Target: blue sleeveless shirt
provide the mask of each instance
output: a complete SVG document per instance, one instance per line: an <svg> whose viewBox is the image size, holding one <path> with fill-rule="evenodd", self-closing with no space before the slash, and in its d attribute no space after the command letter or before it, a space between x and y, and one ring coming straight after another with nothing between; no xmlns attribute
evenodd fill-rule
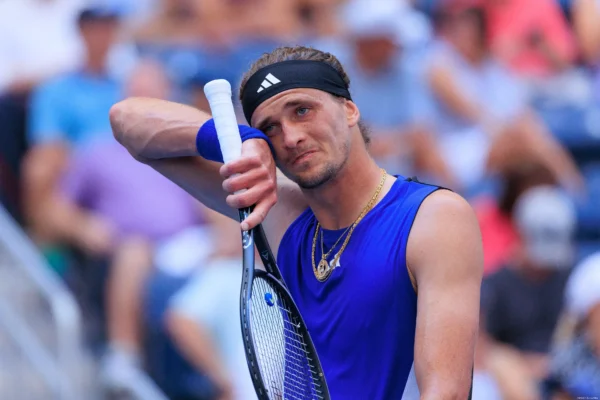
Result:
<svg viewBox="0 0 600 400"><path fill-rule="evenodd" d="M333 400L356 399L384 400L394 399L411 400L420 398L413 367L417 304L417 297L409 276L406 260L407 241L414 220L422 201L439 187L411 181L399 176L383 199L372 209L356 227L348 244L339 261L339 265L325 282L319 282L313 274L311 256L313 239L317 222L311 208L305 210L289 227L283 237L278 252L278 263L285 281L304 319L316 347ZM324 231L324 248L326 253L345 230ZM321 235L319 234L315 251L315 264L321 260ZM329 262L341 246L341 240L328 259Z"/></svg>

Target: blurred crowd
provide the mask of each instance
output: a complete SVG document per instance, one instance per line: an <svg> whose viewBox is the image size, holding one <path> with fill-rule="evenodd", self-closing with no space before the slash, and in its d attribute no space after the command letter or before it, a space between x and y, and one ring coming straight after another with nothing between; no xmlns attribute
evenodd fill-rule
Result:
<svg viewBox="0 0 600 400"><path fill-rule="evenodd" d="M242 349L237 298L241 276L238 224L216 215L147 166L136 162L113 138L107 112L114 103L129 96L147 96L177 101L207 110L202 86L212 79L225 78L235 85L254 59L277 46L303 44L331 52L341 60L351 79L350 90L372 135L371 154L391 173L408 175L452 189L469 199L478 216L484 241L485 261L481 323L474 377L474 399L565 399L600 395L600 0L0 0L0 201L31 236L56 273L65 279L85 312L87 344L99 361L100 379L107 393L122 395L128 381L146 372L172 400L254 399Z"/></svg>

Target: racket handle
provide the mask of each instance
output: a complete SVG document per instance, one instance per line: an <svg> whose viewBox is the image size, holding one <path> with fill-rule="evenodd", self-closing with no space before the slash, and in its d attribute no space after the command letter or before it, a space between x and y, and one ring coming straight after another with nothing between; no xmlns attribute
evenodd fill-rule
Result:
<svg viewBox="0 0 600 400"><path fill-rule="evenodd" d="M232 100L232 92L230 83L227 80L221 79L211 81L204 86L204 91L209 104L214 121L224 162L227 163L237 159L241 156L242 143Z"/></svg>

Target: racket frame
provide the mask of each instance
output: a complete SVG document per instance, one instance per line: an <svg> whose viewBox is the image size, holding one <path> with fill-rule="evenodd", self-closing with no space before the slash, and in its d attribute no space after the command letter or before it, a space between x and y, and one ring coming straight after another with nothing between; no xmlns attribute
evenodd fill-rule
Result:
<svg viewBox="0 0 600 400"><path fill-rule="evenodd" d="M314 367L311 371L314 381L320 383L322 392L321 399L330 400L327 384L317 352L303 318L284 282L266 237L263 227L260 224L248 231L242 231L243 257L243 271L240 295L240 313L242 334L247 362L254 387L259 400L271 400L259 367L253 338L252 326L250 322L250 304L252 296L252 282L255 277L261 277L279 290L287 302L291 312L295 315L299 323L296 327L301 335L305 337L306 349L310 355ZM255 253L254 244L265 267L265 271L255 268ZM240 222L246 219L251 212L252 208L239 209Z"/></svg>

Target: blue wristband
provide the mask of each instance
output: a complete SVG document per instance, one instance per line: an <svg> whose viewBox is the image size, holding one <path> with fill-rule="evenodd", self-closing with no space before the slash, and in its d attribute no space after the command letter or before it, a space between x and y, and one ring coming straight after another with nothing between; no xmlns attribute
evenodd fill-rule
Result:
<svg viewBox="0 0 600 400"><path fill-rule="evenodd" d="M196 147L199 154L204 158L211 161L224 162L220 147L215 125L214 120L210 119L203 124L199 130L196 139ZM268 137L261 130L244 125L238 125L242 142L251 139L264 139L270 147L273 156L275 156L274 148Z"/></svg>

